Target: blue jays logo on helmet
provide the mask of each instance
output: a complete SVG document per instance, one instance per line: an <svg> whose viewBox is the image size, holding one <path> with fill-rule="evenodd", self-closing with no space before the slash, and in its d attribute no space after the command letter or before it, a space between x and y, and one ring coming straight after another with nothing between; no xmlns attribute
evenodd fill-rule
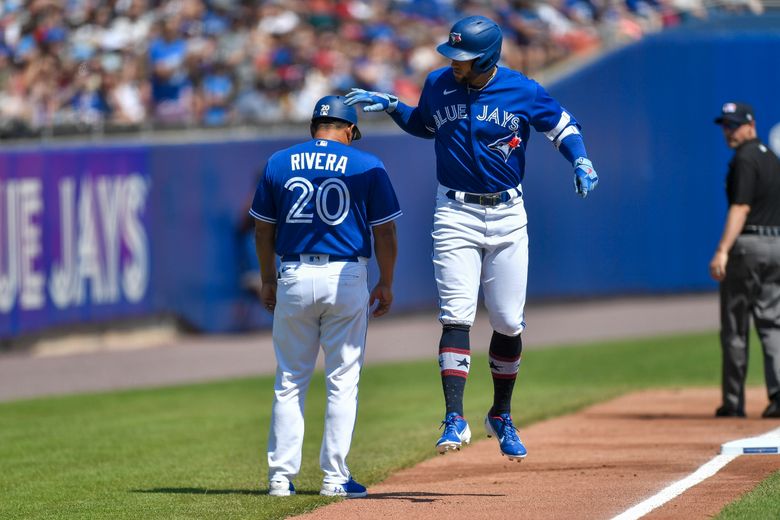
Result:
<svg viewBox="0 0 780 520"><path fill-rule="evenodd" d="M488 146L488 148L501 154L506 163L513 151L521 144L522 140L516 133L512 133L495 141Z"/></svg>
<svg viewBox="0 0 780 520"><path fill-rule="evenodd" d="M342 120L355 125L354 141L361 138L361 134L357 126L358 120L357 110L352 106L344 104L345 97L334 95L330 95L322 98L315 105L311 121L313 122L319 119L325 118Z"/></svg>
<svg viewBox="0 0 780 520"><path fill-rule="evenodd" d="M473 69L479 73L490 71L498 62L500 58L502 39L501 29L495 22L483 16L471 16L458 21L453 25L449 34L449 40L437 47L437 51L449 59L456 61L467 61L474 60Z"/></svg>

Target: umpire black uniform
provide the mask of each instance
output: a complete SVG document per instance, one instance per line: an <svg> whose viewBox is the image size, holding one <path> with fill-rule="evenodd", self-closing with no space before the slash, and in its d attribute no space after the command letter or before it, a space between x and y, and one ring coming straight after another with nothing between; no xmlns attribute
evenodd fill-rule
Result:
<svg viewBox="0 0 780 520"><path fill-rule="evenodd" d="M712 277L720 281L721 346L723 355L722 376L722 405L716 412L717 417L732 416L744 417L744 393L748 356L748 342L751 314L755 323L763 349L765 378L770 403L763 413L763 417L780 417L780 159L756 137L753 109L748 105L737 103L726 103L715 122L722 127L726 141L735 150L726 179L726 188L729 210L721 241L710 265Z"/></svg>

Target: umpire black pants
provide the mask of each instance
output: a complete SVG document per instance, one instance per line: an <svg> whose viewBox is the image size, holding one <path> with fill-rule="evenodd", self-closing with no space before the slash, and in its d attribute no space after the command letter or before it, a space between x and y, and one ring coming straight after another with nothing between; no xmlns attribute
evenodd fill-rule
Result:
<svg viewBox="0 0 780 520"><path fill-rule="evenodd" d="M749 235L740 235L729 254L725 278L720 285L721 329L720 335L723 358L722 371L722 387L723 405L732 410L744 411L744 389L748 360L748 343L751 315L754 321L762 345L766 385L770 399L780 392L780 237Z"/></svg>

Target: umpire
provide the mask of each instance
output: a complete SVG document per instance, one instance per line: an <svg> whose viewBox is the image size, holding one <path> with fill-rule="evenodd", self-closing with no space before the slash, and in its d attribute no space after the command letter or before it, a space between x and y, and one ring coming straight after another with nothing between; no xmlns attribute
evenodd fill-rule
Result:
<svg viewBox="0 0 780 520"><path fill-rule="evenodd" d="M753 108L743 103L730 102L724 104L720 115L714 122L721 127L728 146L735 150L726 179L726 191L729 207L723 234L709 266L711 277L720 282L721 330L720 336L723 355L722 376L722 405L716 411L716 417L744 417L744 389L748 358L748 342L751 314L754 320L763 349L765 378L770 403L763 413L763 417L780 417L780 159L757 138Z"/></svg>

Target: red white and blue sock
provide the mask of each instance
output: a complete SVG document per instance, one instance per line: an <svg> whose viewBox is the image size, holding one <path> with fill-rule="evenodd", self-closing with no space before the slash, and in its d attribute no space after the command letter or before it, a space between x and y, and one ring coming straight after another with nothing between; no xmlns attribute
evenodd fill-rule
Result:
<svg viewBox="0 0 780 520"><path fill-rule="evenodd" d="M439 364L446 407L446 413L456 413L461 416L463 415L463 396L471 362L470 355L469 326L446 325L443 329L439 347Z"/></svg>
<svg viewBox="0 0 780 520"><path fill-rule="evenodd" d="M513 390L521 360L522 345L521 336L507 336L494 331L490 344L489 355L489 361L494 388L494 400L489 415L495 416L505 413L510 413Z"/></svg>

